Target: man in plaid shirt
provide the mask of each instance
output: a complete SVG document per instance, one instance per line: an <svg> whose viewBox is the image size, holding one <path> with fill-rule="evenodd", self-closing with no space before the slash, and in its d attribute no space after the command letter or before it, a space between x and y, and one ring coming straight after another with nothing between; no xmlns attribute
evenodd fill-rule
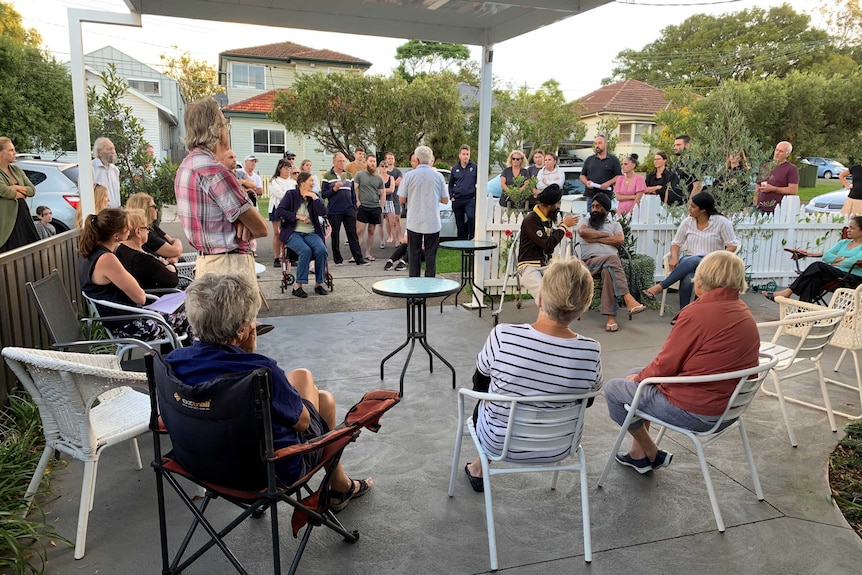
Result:
<svg viewBox="0 0 862 575"><path fill-rule="evenodd" d="M210 271L243 273L256 282L252 244L254 238L266 237L268 233L266 222L249 200L236 178L218 159L229 147L229 125L214 99L209 97L190 104L185 113L186 143L189 153L178 168L175 183L178 216L189 241L199 252L195 271L198 277Z"/></svg>

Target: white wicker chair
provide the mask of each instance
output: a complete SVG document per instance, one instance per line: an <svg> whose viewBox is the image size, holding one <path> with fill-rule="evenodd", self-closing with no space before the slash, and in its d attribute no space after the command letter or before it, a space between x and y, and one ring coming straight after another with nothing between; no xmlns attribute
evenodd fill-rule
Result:
<svg viewBox="0 0 862 575"><path fill-rule="evenodd" d="M846 311L829 345L843 350L841 355L835 366L833 371L838 372L849 350L853 358L855 369L856 379L855 386L829 378L824 381L859 392L859 406L862 410L862 372L857 352L862 349L862 318L858 317L857 310L862 309L862 284L855 289L841 288L835 291L829 303L829 309L842 309ZM854 416L837 410L833 413L852 420L862 419L862 411Z"/></svg>
<svg viewBox="0 0 862 575"><path fill-rule="evenodd" d="M25 496L30 503L37 491L52 454L57 450L85 463L80 502L74 556L77 560L84 556L89 513L93 506L98 461L103 449L130 439L136 470L142 467L136 436L147 431L150 414L149 395L131 389L128 384L147 388L147 374L122 371L118 358L113 355L82 354L43 350L8 347L1 352L10 368L33 399L39 410L46 441L46 445Z"/></svg>

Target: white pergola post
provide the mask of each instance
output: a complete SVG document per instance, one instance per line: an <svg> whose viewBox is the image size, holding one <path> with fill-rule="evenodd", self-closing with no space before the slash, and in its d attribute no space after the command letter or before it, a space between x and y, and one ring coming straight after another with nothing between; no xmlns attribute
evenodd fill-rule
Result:
<svg viewBox="0 0 862 575"><path fill-rule="evenodd" d="M84 22L142 27L141 15L137 13L123 13L74 9L69 8L68 13L68 24L70 40L70 69L73 93L73 105L79 168L78 184L82 213L87 214L94 213L95 207L93 188L94 179L91 162L89 163L90 137L86 79L82 35L82 26Z"/></svg>
<svg viewBox="0 0 862 575"><path fill-rule="evenodd" d="M479 240L488 239L486 226L488 207L487 194L488 178L490 162L490 127L492 100L492 74L494 45L487 41L487 31L482 49L478 143L477 159L478 171L475 217L475 238ZM477 285L484 288L484 280L487 274L488 264L483 255L492 252L478 252L474 265L474 277ZM472 305L477 307L480 303L474 293Z"/></svg>

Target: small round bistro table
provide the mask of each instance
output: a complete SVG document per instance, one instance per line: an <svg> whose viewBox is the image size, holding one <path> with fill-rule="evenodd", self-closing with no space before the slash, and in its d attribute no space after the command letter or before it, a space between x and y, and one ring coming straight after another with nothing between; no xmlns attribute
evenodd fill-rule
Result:
<svg viewBox="0 0 862 575"><path fill-rule="evenodd" d="M491 250L497 248L498 244L492 241L472 240L454 240L439 243L439 247L443 249L456 250L461 251L461 284L458 290L455 294L455 300L454 305L458 305L458 296L465 286L471 285L475 295L477 292L490 299L492 308L494 302L493 297L475 283L474 271L475 251ZM480 318L482 312L483 300L477 296L479 313ZM444 302L441 302L441 313L442 307Z"/></svg>

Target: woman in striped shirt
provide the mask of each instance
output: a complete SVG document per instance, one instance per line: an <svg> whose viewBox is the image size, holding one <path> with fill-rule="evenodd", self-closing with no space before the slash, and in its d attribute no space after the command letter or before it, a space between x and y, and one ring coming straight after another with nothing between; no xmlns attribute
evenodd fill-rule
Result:
<svg viewBox="0 0 862 575"><path fill-rule="evenodd" d="M680 281L679 293L680 310L690 303L693 292L693 280L696 269L703 257L712 252L723 250L735 253L739 244L730 220L717 211L714 198L708 193L703 192L693 195L689 202L689 217L682 222L672 242L669 264L671 272L664 280L643 291L644 295L653 301L663 290Z"/></svg>
<svg viewBox="0 0 862 575"><path fill-rule="evenodd" d="M500 324L493 329L477 359L477 370L474 379L474 389L502 395L520 396L579 393L599 389L602 383L599 342L571 331L569 324L589 307L593 293L593 278L581 260L553 260L546 270L538 297L539 315L533 324ZM476 407L474 422L481 445L491 455L500 456L509 413L509 405L482 400ZM483 488L481 463L478 458L464 468L474 490L481 492ZM542 462L552 462L565 458L566 450L542 454L531 454L529 461L541 457ZM518 453L509 453L509 459L518 460Z"/></svg>

